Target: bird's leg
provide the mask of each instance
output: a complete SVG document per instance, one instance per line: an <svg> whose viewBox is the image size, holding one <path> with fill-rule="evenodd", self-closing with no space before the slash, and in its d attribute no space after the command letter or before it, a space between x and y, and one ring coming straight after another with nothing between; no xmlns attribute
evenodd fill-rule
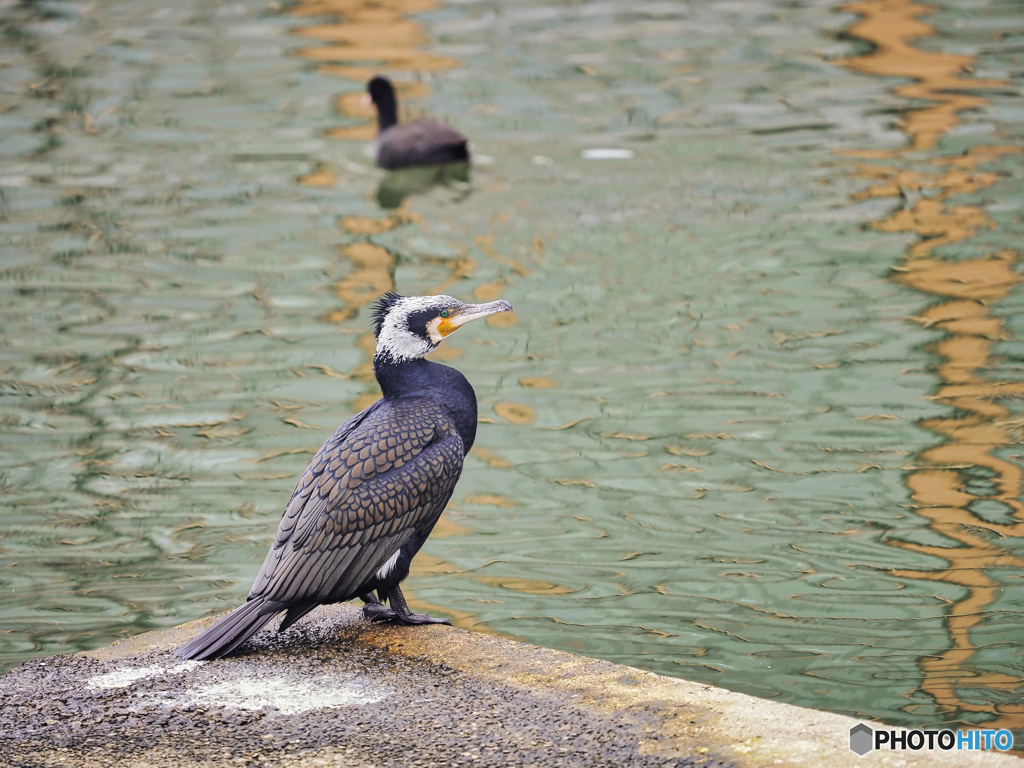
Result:
<svg viewBox="0 0 1024 768"><path fill-rule="evenodd" d="M394 611L383 604L372 591L360 596L360 598L365 604L363 608L363 617L374 623L386 622L395 619L396 615Z"/></svg>
<svg viewBox="0 0 1024 768"><path fill-rule="evenodd" d="M394 618L389 620L406 625L441 624L451 625L451 621L447 619L437 618L424 614L416 614L411 612L399 587L395 586L387 595L387 599L394 614Z"/></svg>
<svg viewBox="0 0 1024 768"><path fill-rule="evenodd" d="M391 604L390 608L384 605L382 601L371 592L359 596L364 603L363 612L364 617L374 623L395 623L405 625L444 624L451 625L450 620L432 617L425 614L416 614L411 612L399 587L395 586L387 595L379 595Z"/></svg>

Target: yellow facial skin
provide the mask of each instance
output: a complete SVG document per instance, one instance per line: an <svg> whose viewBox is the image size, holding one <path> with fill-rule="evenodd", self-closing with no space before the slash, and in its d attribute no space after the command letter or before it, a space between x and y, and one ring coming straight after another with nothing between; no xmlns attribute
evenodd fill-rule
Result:
<svg viewBox="0 0 1024 768"><path fill-rule="evenodd" d="M512 307L507 301L500 300L486 304L467 305L460 309L447 310L452 314L446 318L438 316L427 323L427 331L432 343L437 344L464 324L476 319L500 312L512 311Z"/></svg>

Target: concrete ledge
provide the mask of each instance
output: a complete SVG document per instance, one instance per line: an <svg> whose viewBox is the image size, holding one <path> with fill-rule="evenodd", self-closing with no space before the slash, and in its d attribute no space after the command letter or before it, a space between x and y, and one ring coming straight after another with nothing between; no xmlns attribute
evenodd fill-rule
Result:
<svg viewBox="0 0 1024 768"><path fill-rule="evenodd" d="M849 751L849 729L859 721L449 627L380 627L363 622L357 606L325 606L282 636L261 632L240 656L212 662L183 662L169 651L214 621L209 619L135 637L95 651L29 662L0 679L0 763L16 766L169 766L270 765L415 766L467 765L548 766L905 766L1022 766L1017 758L994 752L873 752L862 758Z"/></svg>

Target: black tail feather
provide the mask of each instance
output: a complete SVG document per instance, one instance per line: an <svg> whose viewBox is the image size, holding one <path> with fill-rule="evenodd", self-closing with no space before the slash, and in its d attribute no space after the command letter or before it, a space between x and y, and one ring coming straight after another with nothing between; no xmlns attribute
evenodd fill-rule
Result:
<svg viewBox="0 0 1024 768"><path fill-rule="evenodd" d="M255 634L281 610L272 604L267 604L261 597L248 602L236 609L212 626L188 642L175 649L174 653L181 658L201 660L220 658L229 654Z"/></svg>
<svg viewBox="0 0 1024 768"><path fill-rule="evenodd" d="M300 603L296 603L289 607L278 629L278 633L284 632L289 627L321 604L319 600L313 600Z"/></svg>

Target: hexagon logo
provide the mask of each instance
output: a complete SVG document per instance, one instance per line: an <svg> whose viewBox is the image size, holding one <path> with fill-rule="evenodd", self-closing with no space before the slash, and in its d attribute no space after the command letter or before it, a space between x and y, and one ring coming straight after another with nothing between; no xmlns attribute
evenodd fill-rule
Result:
<svg viewBox="0 0 1024 768"><path fill-rule="evenodd" d="M874 749L873 729L865 724L861 723L850 729L850 750L862 757L863 756Z"/></svg>

